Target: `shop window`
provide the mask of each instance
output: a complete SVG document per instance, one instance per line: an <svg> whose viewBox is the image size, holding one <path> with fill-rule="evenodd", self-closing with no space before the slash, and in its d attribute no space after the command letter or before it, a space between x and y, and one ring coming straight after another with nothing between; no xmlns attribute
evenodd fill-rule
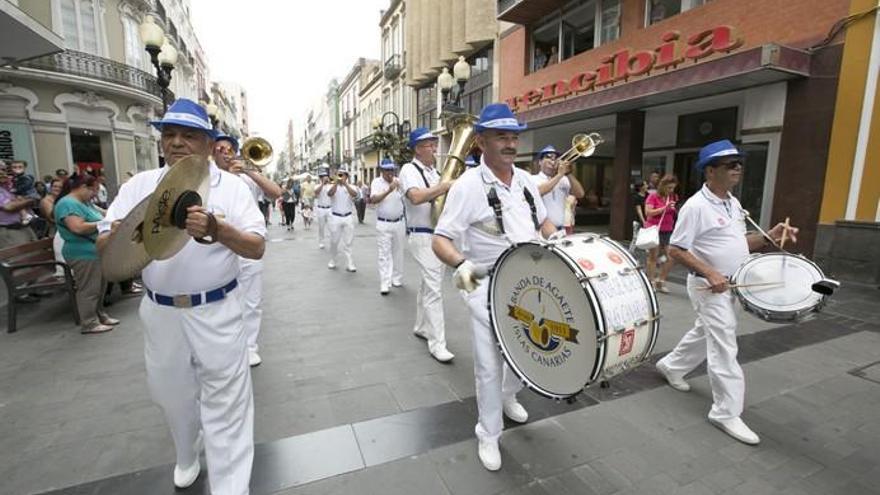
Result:
<svg viewBox="0 0 880 495"><path fill-rule="evenodd" d="M567 4L559 11L545 18L532 31L532 57L531 70L536 71L619 38L620 32L621 0L575 0Z"/></svg>
<svg viewBox="0 0 880 495"><path fill-rule="evenodd" d="M431 85L417 90L417 127L425 127L429 129L434 129L437 113L437 100L435 86Z"/></svg>
<svg viewBox="0 0 880 495"><path fill-rule="evenodd" d="M139 26L136 20L127 16L123 16L122 20L124 32L124 41L126 64L133 67L143 70L148 70L146 53L140 39L139 32Z"/></svg>
<svg viewBox="0 0 880 495"><path fill-rule="evenodd" d="M673 16L677 15L682 12L701 6L712 0L646 0L646 25L651 25Z"/></svg>
<svg viewBox="0 0 880 495"><path fill-rule="evenodd" d="M66 48L73 50L99 55L97 21L95 5L93 0L61 0L62 31Z"/></svg>
<svg viewBox="0 0 880 495"><path fill-rule="evenodd" d="M737 124L737 107L721 109L679 116L677 134L677 146L699 148L708 143L722 139L734 140L736 136Z"/></svg>

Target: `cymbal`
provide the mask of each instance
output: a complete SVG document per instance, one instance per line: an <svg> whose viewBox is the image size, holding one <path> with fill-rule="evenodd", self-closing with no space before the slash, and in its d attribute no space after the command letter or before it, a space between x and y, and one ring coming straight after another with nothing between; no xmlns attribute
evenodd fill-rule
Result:
<svg viewBox="0 0 880 495"><path fill-rule="evenodd" d="M145 249L141 235L141 228L150 199L148 196L131 210L112 233L100 257L103 274L105 279L110 282L117 282L131 279L152 261Z"/></svg>
<svg viewBox="0 0 880 495"><path fill-rule="evenodd" d="M191 238L185 230L186 210L189 206L206 204L210 187L210 170L208 160L204 157L192 155L177 162L164 176L153 193L146 211L143 231L143 241L146 251L151 258L157 260L167 259L178 253Z"/></svg>

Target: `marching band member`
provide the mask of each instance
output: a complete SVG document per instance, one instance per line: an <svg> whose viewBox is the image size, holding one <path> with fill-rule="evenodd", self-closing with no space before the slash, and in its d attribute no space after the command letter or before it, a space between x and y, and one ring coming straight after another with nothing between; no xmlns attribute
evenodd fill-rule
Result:
<svg viewBox="0 0 880 495"><path fill-rule="evenodd" d="M462 293L471 314L473 336L475 380L479 419L475 429L478 440L478 455L485 468L492 471L501 469L501 457L498 444L503 428L502 414L519 423L527 421L528 414L515 395L522 385L508 368L496 347L489 321L487 282L476 280L485 277L500 255L513 244L551 235L555 230L539 197L538 189L526 172L514 166L519 134L526 126L520 125L506 104L496 103L487 106L482 112L476 125L477 143L483 151L482 162L478 167L466 170L451 188L433 238L433 250L443 262L456 269L453 278ZM454 242L463 238L467 247L463 253L456 248Z"/></svg>
<svg viewBox="0 0 880 495"><path fill-rule="evenodd" d="M261 325L262 313L262 287L263 261L240 257L241 272L239 278L243 304L243 314L245 333L247 337L249 362L249 366L258 366L262 362L257 341ZM257 170L245 169L245 164L241 161L234 158L239 152L239 143L233 136L221 135L216 139L213 151L213 157L215 162L220 169L234 174L241 178L251 192L259 209L261 201L273 201L282 195L282 190L276 183L264 176Z"/></svg>
<svg viewBox="0 0 880 495"><path fill-rule="evenodd" d="M403 244L405 237L405 230L403 214L403 197L400 191L400 185L394 173L396 167L393 161L386 158L380 164L381 175L373 180L370 186L370 202L378 205L376 227L378 234L377 238L378 250L378 266L380 282L380 294L387 295L390 291L390 286L398 287L402 286L403 252Z"/></svg>
<svg viewBox="0 0 880 495"><path fill-rule="evenodd" d="M214 243L202 244L191 241L171 259L151 262L142 272L147 295L140 304L139 314L144 323L145 359L148 386L153 399L164 412L175 444L177 460L173 477L175 486L183 488L191 485L200 474L199 452L204 441L211 490L214 495L240 495L248 493L253 457L253 397L245 334L242 319L241 289L237 290L240 258L261 259L265 247L266 225L244 181L210 164L211 193L205 206L193 206L188 209L185 232L196 239L210 236ZM215 135L205 110L195 102L180 98L170 107L161 120L152 123L161 133L161 144L168 166L139 173L123 185L100 226L99 249L105 245L113 226L143 199L152 193L166 172L188 155L211 156Z"/></svg>
<svg viewBox="0 0 880 495"><path fill-rule="evenodd" d="M329 269L336 269L336 260L340 246L347 263L346 270L350 272L356 272L356 268L353 262L352 253L352 247L354 236L354 224L352 215L355 207L354 201L359 195L358 190L349 183L349 171L344 165L338 169L337 180L329 189L327 193L332 202L331 215L328 220L330 233L330 251L331 259L328 265Z"/></svg>
<svg viewBox="0 0 880 495"><path fill-rule="evenodd" d="M572 173L572 164L568 162L558 162L559 153L551 144L541 150L539 163L540 169L532 178L537 184L550 220L558 230L563 230L564 224L567 195L573 195L577 199L583 198L585 194L584 188Z"/></svg>
<svg viewBox="0 0 880 495"><path fill-rule="evenodd" d="M315 216L317 220L318 228L318 233L319 249L324 249L325 246L324 241L329 234L328 219L330 215L331 205L331 199L328 193L331 186L329 176L329 168L325 166L319 169L318 176L319 182L315 189Z"/></svg>
<svg viewBox="0 0 880 495"><path fill-rule="evenodd" d="M427 340L430 354L439 362L449 362L455 357L446 347L442 294L443 264L432 251L431 240L434 231L431 216L431 204L434 199L448 191L451 184L440 182L440 176L435 166L438 138L426 128L417 128L410 133L409 146L414 152L414 159L401 168L399 179L405 199L404 204L409 248L419 268L420 274L420 286L416 301L417 311L413 334Z"/></svg>
<svg viewBox="0 0 880 495"><path fill-rule="evenodd" d="M688 268L687 291L697 316L694 327L684 335L676 347L656 364L656 368L672 388L684 392L691 390L684 377L705 359L713 395L713 404L708 416L710 422L735 439L750 445L757 445L761 439L739 418L743 410L745 387L743 372L737 361L736 316L734 309L734 295L729 289L729 278L748 257L750 252L766 245L766 240L759 234L747 234L742 206L730 192L741 180L743 165L742 154L728 139L707 144L700 151L696 168L705 174L705 182L701 190L689 198L682 208L670 241L669 252L674 259ZM767 233L776 240L781 238L787 226L779 224ZM798 229L790 226L788 236L795 243Z"/></svg>

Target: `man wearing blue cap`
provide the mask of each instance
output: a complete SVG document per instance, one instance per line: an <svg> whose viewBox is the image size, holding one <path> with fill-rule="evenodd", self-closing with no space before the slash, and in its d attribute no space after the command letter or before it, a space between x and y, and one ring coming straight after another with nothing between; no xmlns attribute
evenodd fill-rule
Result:
<svg viewBox="0 0 880 495"><path fill-rule="evenodd" d="M487 282L483 279L500 255L512 245L552 235L556 230L548 218L545 206L539 198L539 192L528 173L514 166L517 154L518 134L527 127L520 124L506 104L496 103L487 106L482 112L476 126L478 146L483 150L482 163L477 167L466 170L451 188L433 238L433 250L443 262L456 269L453 279L462 291L471 315L473 335L475 380L479 419L475 431L478 441L478 456L486 469L494 471L501 468L501 457L498 444L503 428L503 415L519 423L528 421L528 413L514 395L522 386L498 352L489 320ZM464 241L464 253L456 248L455 241Z"/></svg>
<svg viewBox="0 0 880 495"><path fill-rule="evenodd" d="M262 260L251 260L240 256L241 272L239 278L243 304L243 316L245 332L247 337L249 362L250 366L257 366L261 364L262 360L259 354L258 337L261 325L262 309L262 281L263 265ZM248 187L258 207L265 198L273 202L282 195L282 190L277 184L254 169L245 169L245 163L236 157L239 151L239 144L236 138L226 135L217 135L213 151L213 157L216 164L220 169L231 173L239 177Z"/></svg>
<svg viewBox="0 0 880 495"><path fill-rule="evenodd" d="M685 334L676 347L655 365L673 389L686 392L691 388L683 377L705 360L713 395L713 404L708 416L710 422L735 439L750 445L757 445L761 440L740 418L744 405L745 382L742 370L737 360L735 297L729 290L729 278L754 250L764 247L767 243L761 234L746 232L745 212L731 191L742 179L743 155L728 139L708 144L700 150L696 168L704 174L705 182L701 190L689 198L681 210L670 241L669 255L688 269L687 291L697 315L695 326ZM779 223L767 233L778 241L787 227ZM795 242L798 229L789 226L788 238Z"/></svg>
<svg viewBox="0 0 880 495"><path fill-rule="evenodd" d="M400 185L394 173L396 166L391 159L385 158L380 164L380 176L375 178L370 185L370 203L377 205L377 224L378 266L380 282L380 295L388 295L391 286L398 287L402 286L403 252L403 244L405 236L405 230L403 214L403 197L400 191Z"/></svg>
<svg viewBox="0 0 880 495"><path fill-rule="evenodd" d="M431 205L434 199L448 191L451 183L441 183L439 174L436 168L436 157L438 138L426 128L417 128L410 133L409 145L415 154L412 162L405 164L400 171L401 192L405 195L404 205L409 248L419 268L421 281L416 303L417 307L416 321L413 332L416 336L427 340L429 353L440 362L449 362L455 357L446 347L442 292L442 281L444 273L444 266L431 249L431 240L434 230L431 215Z"/></svg>
<svg viewBox="0 0 880 495"><path fill-rule="evenodd" d="M326 164L319 168L318 175L319 182L315 190L315 215L318 227L318 235L319 249L324 249L325 245L325 240L329 233L329 229L327 226L330 215L332 201L328 193L332 186L329 176L329 168Z"/></svg>
<svg viewBox="0 0 880 495"><path fill-rule="evenodd" d="M142 272L147 295L141 302L139 312L144 324L145 358L148 387L153 399L163 411L174 441L177 457L173 478L176 487L191 486L201 471L199 454L204 441L210 485L215 495L242 495L248 493L253 455L253 397L246 340L242 320L241 289L236 290L240 271L239 258L260 259L264 253L266 230L264 220L247 187L240 179L210 164L210 194L206 205L189 207L185 231L195 239L212 238L212 243L204 244L190 241L171 259L151 262ZM152 122L161 133L161 145L168 167L141 172L122 185L99 228L99 249L104 246L113 227L142 200L153 193L165 173L185 157L192 155L210 158L215 135L204 109L191 100L179 99L171 106L160 121Z"/></svg>
<svg viewBox="0 0 880 495"><path fill-rule="evenodd" d="M572 163L558 161L559 152L550 144L541 150L539 164L540 170L532 177L537 185L548 213L548 217L558 230L562 230L564 225L566 205L566 198L572 194L577 200L585 196L584 188L572 173Z"/></svg>
<svg viewBox="0 0 880 495"><path fill-rule="evenodd" d="M327 267L332 270L336 268L336 260L340 247L347 264L345 269L350 272L356 272L356 268L353 262L352 253L352 248L354 236L354 219L353 215L355 207L354 201L359 197L359 191L349 183L350 174L346 166L342 164L337 171L337 180L329 189L327 193L331 200L331 215L328 220L330 233L330 253L331 259Z"/></svg>

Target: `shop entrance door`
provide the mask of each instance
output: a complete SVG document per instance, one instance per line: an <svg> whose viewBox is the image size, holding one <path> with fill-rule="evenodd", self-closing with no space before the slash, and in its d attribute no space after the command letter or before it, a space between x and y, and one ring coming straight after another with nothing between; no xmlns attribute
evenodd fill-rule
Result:
<svg viewBox="0 0 880 495"><path fill-rule="evenodd" d="M702 173L695 170L694 166L698 159L698 152L683 152L681 153L676 153L674 159L674 173L679 181L679 194L681 197L679 204L683 204L683 201L701 189L703 181Z"/></svg>
<svg viewBox="0 0 880 495"><path fill-rule="evenodd" d="M93 168L102 168L103 166L100 138L95 132L84 129L71 129L70 134L73 161L75 166L79 168L79 164L100 164L100 166L90 166Z"/></svg>

